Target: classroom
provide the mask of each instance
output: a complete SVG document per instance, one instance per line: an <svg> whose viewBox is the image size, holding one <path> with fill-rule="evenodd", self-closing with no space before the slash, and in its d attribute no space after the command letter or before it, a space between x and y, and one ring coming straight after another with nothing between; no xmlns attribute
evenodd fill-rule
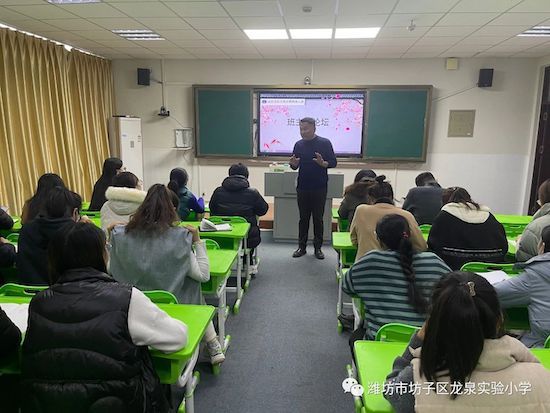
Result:
<svg viewBox="0 0 550 413"><path fill-rule="evenodd" d="M401 412L490 410L535 412L550 409L550 201L550 1L543 0L0 0L0 333L0 412L90 411L205 412ZM490 369L505 352L508 368Z"/></svg>

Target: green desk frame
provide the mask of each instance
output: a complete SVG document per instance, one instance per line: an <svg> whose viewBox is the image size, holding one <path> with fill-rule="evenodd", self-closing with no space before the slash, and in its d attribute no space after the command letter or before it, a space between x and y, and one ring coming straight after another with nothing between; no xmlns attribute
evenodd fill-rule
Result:
<svg viewBox="0 0 550 413"><path fill-rule="evenodd" d="M236 287L226 287L227 292L235 292L237 297L233 307L233 313L238 314L242 300L243 294L243 289L241 286L241 280L243 271L249 284L249 277L248 260L244 260L244 267L242 258L247 250L247 244L246 246L248 232L251 224L247 223L231 223L232 231L226 231L200 232L200 237L207 239L213 239L219 244L222 249L230 249L238 252L238 257L236 274L237 282ZM180 226L190 225L195 227L200 228L200 222L196 221L185 221L180 223Z"/></svg>

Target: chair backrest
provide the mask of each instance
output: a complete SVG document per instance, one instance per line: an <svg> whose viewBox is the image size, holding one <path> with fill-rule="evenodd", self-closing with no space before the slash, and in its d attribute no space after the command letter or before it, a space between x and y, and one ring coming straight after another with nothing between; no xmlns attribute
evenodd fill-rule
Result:
<svg viewBox="0 0 550 413"><path fill-rule="evenodd" d="M152 290L150 291L143 291L143 294L149 298L153 302L157 304L178 304L177 298L171 293L167 291L161 290Z"/></svg>
<svg viewBox="0 0 550 413"><path fill-rule="evenodd" d="M339 218L338 220L338 224L339 232L347 232L349 229L349 220L346 218Z"/></svg>
<svg viewBox="0 0 550 413"><path fill-rule="evenodd" d="M205 243L206 249L220 249L220 247L217 241L210 239L203 239L203 240Z"/></svg>
<svg viewBox="0 0 550 413"><path fill-rule="evenodd" d="M423 225L419 225L419 227L422 233L428 235L430 231L432 226L429 224L421 224Z"/></svg>
<svg viewBox="0 0 550 413"><path fill-rule="evenodd" d="M514 238L522 234L526 226L526 224L511 224L505 223L501 225L503 225L506 235L510 238Z"/></svg>
<svg viewBox="0 0 550 413"><path fill-rule="evenodd" d="M28 297L32 297L37 293L49 287L46 286L33 286L23 285L12 283L8 283L0 286L0 296L5 296Z"/></svg>
<svg viewBox="0 0 550 413"><path fill-rule="evenodd" d="M463 265L460 270L462 271L466 271L478 273L480 272L499 271L503 271L508 274L517 274L520 272L514 268L514 263L492 263L474 262L470 262Z"/></svg>
<svg viewBox="0 0 550 413"><path fill-rule="evenodd" d="M390 323L382 326L377 332L375 339L377 341L400 342L409 342L413 334L421 328L414 326L398 323Z"/></svg>
<svg viewBox="0 0 550 413"><path fill-rule="evenodd" d="M18 242L19 237L19 233L11 233L6 236L6 240L10 242L10 243L17 244Z"/></svg>
<svg viewBox="0 0 550 413"><path fill-rule="evenodd" d="M548 337L547 338L545 342L544 347L545 348L550 348L550 336Z"/></svg>
<svg viewBox="0 0 550 413"><path fill-rule="evenodd" d="M89 216L87 217L94 218L100 218L101 216L101 215L100 211L95 211L81 210L80 213L82 215Z"/></svg>
<svg viewBox="0 0 550 413"><path fill-rule="evenodd" d="M224 223L247 223L246 219L242 217L238 216L211 216L207 219L209 220L215 224Z"/></svg>

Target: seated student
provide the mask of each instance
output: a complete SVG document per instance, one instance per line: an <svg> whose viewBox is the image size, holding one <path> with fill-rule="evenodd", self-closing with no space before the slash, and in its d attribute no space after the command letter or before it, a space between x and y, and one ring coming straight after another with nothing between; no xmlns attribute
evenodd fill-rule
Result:
<svg viewBox="0 0 550 413"><path fill-rule="evenodd" d="M21 215L21 224L24 225L32 220L41 213L52 189L56 187L66 187L63 181L57 174L51 173L46 173L40 177L37 183L37 187L34 195L24 203Z"/></svg>
<svg viewBox="0 0 550 413"><path fill-rule="evenodd" d="M44 206L43 212L34 219L22 227L18 242L17 265L20 283L28 285L48 285L48 268L47 251L48 245L54 234L64 225L70 222L80 220L81 197L77 194L64 187L56 187L51 190Z"/></svg>
<svg viewBox="0 0 550 413"><path fill-rule="evenodd" d="M528 347L543 347L546 339L550 334L550 225L542 230L539 248L539 255L534 257L525 263L519 263L515 266L524 269L522 273L507 280L498 283L494 286L503 308L527 306L529 315L530 331L521 337L521 341Z"/></svg>
<svg viewBox="0 0 550 413"><path fill-rule="evenodd" d="M382 217L376 226L376 234L383 250L372 250L358 259L346 274L342 290L348 294L359 295L365 306L366 325L354 333L354 339L374 339L379 328L388 323L397 322L421 326L425 320L433 285L450 270L442 260L431 252L419 252L414 250L411 240L411 232L407 219L400 215L392 214Z"/></svg>
<svg viewBox="0 0 550 413"><path fill-rule="evenodd" d="M19 329L10 319L0 307L0 363L7 362L17 356L20 347L22 334ZM2 401L2 413L18 413L20 405L19 390L19 376L11 374L0 374L0 398Z"/></svg>
<svg viewBox="0 0 550 413"><path fill-rule="evenodd" d="M201 219L199 215L204 213L204 200L201 198L197 199L187 187L188 179L189 179L187 171L182 168L174 168L170 173L170 181L167 186L170 189L178 195L179 201L179 207L177 211L179 217L183 222L187 219L191 211L195 211L197 215L197 219Z"/></svg>
<svg viewBox="0 0 550 413"><path fill-rule="evenodd" d="M345 188L344 193L344 197L339 207L338 212L340 218L347 219L351 223L357 206L363 204L371 204L372 200L369 194L369 189L372 185L376 177L376 173L369 169L363 169L357 173L354 179L354 183Z"/></svg>
<svg viewBox="0 0 550 413"><path fill-rule="evenodd" d="M178 226L178 217L170 195L171 191L161 184L155 184L149 190L145 199L126 226L115 226L111 233L111 245L109 271L116 280L130 283L143 290L165 290L173 293L181 304L204 304L200 284L209 280L209 264L204 242L200 240L197 228L191 226L183 227ZM217 337L213 324L209 323L205 336L212 364L218 364L224 361L225 357Z"/></svg>
<svg viewBox="0 0 550 413"><path fill-rule="evenodd" d="M148 346L168 353L177 351L187 344L187 325L170 317L137 289L128 284L118 283L106 273L106 240L104 232L90 223L68 223L53 236L48 251L51 287L33 296L29 309L28 327L23 345L22 372L23 412L168 412L170 408L148 352Z"/></svg>
<svg viewBox="0 0 550 413"><path fill-rule="evenodd" d="M503 262L508 249L508 243L503 226L495 218L488 207L479 205L472 200L469 194L464 188L454 187L443 190L443 201L444 205L432 224L428 239L428 248L439 256L454 270L459 270L466 262Z"/></svg>
<svg viewBox="0 0 550 413"><path fill-rule="evenodd" d="M426 224L431 224L441 209L442 205L442 194L443 190L430 172L423 172L415 178L416 187L409 190L403 205L403 209L412 213L417 221L419 225Z"/></svg>
<svg viewBox="0 0 550 413"><path fill-rule="evenodd" d="M112 157L105 160L103 165L102 174L95 184L93 190L89 208L89 211L100 211L103 205L107 201L105 194L108 187L112 185L112 180L116 175L124 170L122 160L116 157Z"/></svg>
<svg viewBox="0 0 550 413"><path fill-rule="evenodd" d="M409 225L411 234L411 241L415 251L421 252L426 250L426 243L418 226L412 214L399 208L394 205L393 194L393 190L390 183L386 182L384 174L376 177L375 182L371 188L370 193L374 203L373 205L359 205L356 210L353 220L350 225L351 240L354 245L357 245L358 249L356 257L356 261L360 259L364 254L374 249L380 249L381 247L375 233L376 226L380 219L386 215L393 214L397 214L405 217Z"/></svg>
<svg viewBox="0 0 550 413"><path fill-rule="evenodd" d="M0 268L12 267L15 261L16 257L15 247L4 238L0 236ZM13 226L14 223L11 217L4 209L0 208L0 229L5 230L10 230Z"/></svg>
<svg viewBox="0 0 550 413"><path fill-rule="evenodd" d="M550 374L521 342L501 333L503 320L497 295L490 283L479 275L467 272L453 272L441 279L434 289L430 314L424 327L412 337L403 355L395 360L392 371L387 378L388 389L384 396L391 404L396 413L415 412L468 412L472 411L493 412L542 412L550 410L550 394L549 390ZM500 383L511 388L505 392L480 391L482 383L486 383L485 389L492 383ZM524 382L529 382L529 391L522 393L519 389ZM405 386L406 391L400 392L389 390L393 386ZM432 391L427 391L430 382ZM444 390L437 392L436 387ZM413 391L418 387L422 391Z"/></svg>
<svg viewBox="0 0 550 413"><path fill-rule="evenodd" d="M533 216L533 221L526 226L519 240L516 255L516 259L519 261L526 261L537 255L537 251L541 236L542 229L550 225L550 179L548 179L539 186L538 193L538 203L542 206Z"/></svg>
<svg viewBox="0 0 550 413"><path fill-rule="evenodd" d="M122 172L112 178L112 186L108 187L105 194L107 200L101 209L101 225L104 231L115 223L125 224L129 221L130 215L134 213L145 198L146 194L142 189L138 178L132 172Z"/></svg>
<svg viewBox="0 0 550 413"><path fill-rule="evenodd" d="M260 244L261 240L260 231L257 217L265 215L268 209L268 205L260 193L255 189L250 187L248 179L249 173L248 168L244 165L239 163L232 165L229 169L229 176L224 179L221 186L215 189L209 203L210 211L212 215L225 216L239 216L245 218L251 225L248 235L247 242L247 247L253 250ZM253 273L258 269L252 268Z"/></svg>

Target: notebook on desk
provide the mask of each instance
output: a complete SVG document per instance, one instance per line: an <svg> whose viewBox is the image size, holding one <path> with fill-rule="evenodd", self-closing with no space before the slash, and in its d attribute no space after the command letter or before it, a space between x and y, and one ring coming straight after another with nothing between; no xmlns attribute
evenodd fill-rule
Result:
<svg viewBox="0 0 550 413"><path fill-rule="evenodd" d="M492 285L494 285L502 281L504 281L510 278L510 276L503 271L498 270L496 271L482 272L477 274L483 277Z"/></svg>
<svg viewBox="0 0 550 413"><path fill-rule="evenodd" d="M233 229L229 223L219 224L215 224L209 220L204 218L201 221L199 229L202 232L228 231L230 231Z"/></svg>

